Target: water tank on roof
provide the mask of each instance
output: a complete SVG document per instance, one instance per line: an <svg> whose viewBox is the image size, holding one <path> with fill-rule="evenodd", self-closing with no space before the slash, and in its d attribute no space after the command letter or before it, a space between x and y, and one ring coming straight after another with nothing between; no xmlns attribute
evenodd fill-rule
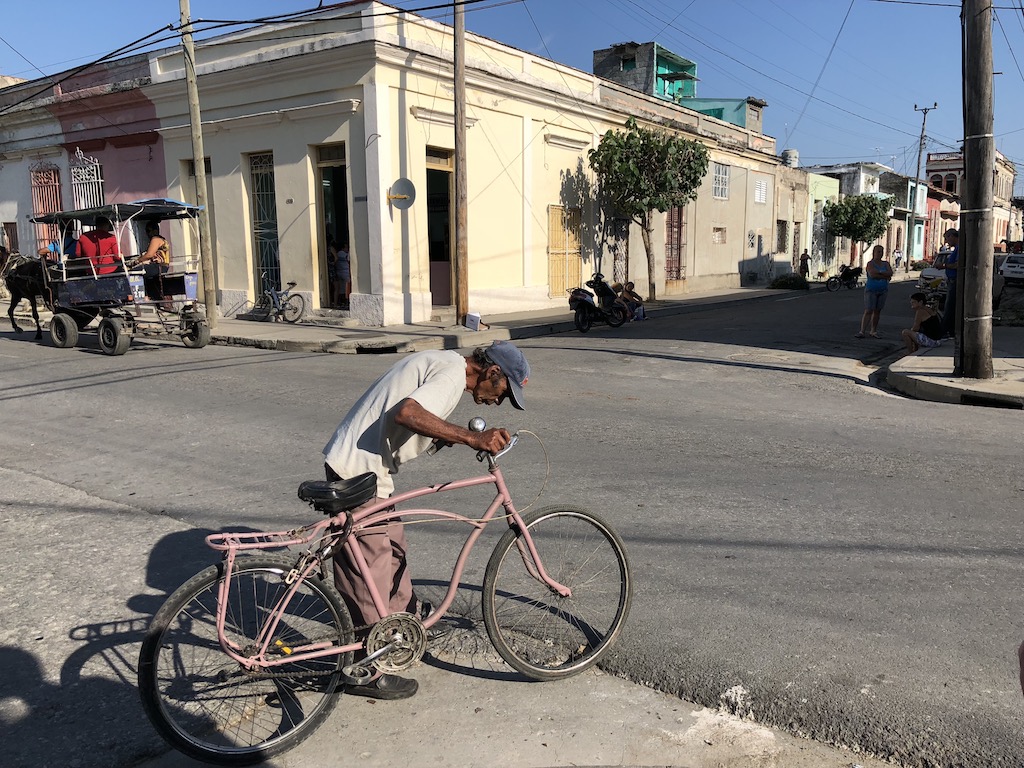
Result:
<svg viewBox="0 0 1024 768"><path fill-rule="evenodd" d="M799 151L794 149L786 149L781 152L782 163L789 167L799 167Z"/></svg>

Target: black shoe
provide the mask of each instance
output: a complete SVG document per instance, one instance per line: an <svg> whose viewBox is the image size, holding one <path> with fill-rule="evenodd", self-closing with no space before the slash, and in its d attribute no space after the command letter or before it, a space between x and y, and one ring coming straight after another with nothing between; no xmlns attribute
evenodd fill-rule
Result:
<svg viewBox="0 0 1024 768"><path fill-rule="evenodd" d="M388 674L383 674L367 685L345 685L345 693L383 700L398 700L412 697L418 691L418 683L415 679L404 678Z"/></svg>

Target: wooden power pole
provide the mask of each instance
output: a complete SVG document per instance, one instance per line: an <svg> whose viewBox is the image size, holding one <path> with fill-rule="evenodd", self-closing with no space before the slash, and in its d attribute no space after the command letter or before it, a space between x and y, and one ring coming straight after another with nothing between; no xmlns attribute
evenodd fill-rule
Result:
<svg viewBox="0 0 1024 768"><path fill-rule="evenodd" d="M905 272L909 273L912 260L913 262L914 253L911 243L911 238L916 231L917 213L917 208L919 204L921 167L922 155L926 139L926 124L928 112L939 107L935 101L932 108L924 107L920 108L915 104L913 110L923 112L921 131L918 148L916 172L913 191L911 198L911 211L909 216L904 245L906 261Z"/></svg>
<svg viewBox="0 0 1024 768"><path fill-rule="evenodd" d="M211 330L217 327L217 303L208 208L204 150L195 63L195 53L191 29L190 0L179 0L181 32L191 130L196 189L196 201L201 210L198 216L201 265L207 321Z"/></svg>
<svg viewBox="0 0 1024 768"><path fill-rule="evenodd" d="M466 157L466 102L465 79L465 25L463 4L457 0L453 3L454 9L454 88L455 108L454 112L455 178L455 260L454 269L456 324L464 323L468 310L468 203Z"/></svg>
<svg viewBox="0 0 1024 768"><path fill-rule="evenodd" d="M961 213L961 228L956 320L959 355L955 363L954 375L982 379L993 378L992 349L992 299L994 218L993 214L995 157L993 130L993 92L992 7L990 0L964 0L962 7L964 75L963 80L965 182Z"/></svg>

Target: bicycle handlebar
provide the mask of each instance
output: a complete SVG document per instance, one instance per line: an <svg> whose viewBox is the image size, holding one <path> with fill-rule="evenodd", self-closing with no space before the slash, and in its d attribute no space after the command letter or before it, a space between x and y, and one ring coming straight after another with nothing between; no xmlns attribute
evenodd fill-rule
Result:
<svg viewBox="0 0 1024 768"><path fill-rule="evenodd" d="M496 460L511 450L517 443L519 439L519 435L518 432L513 433L509 441L503 449L496 453L492 454L485 450L477 451L477 460L482 462L485 458L490 457L494 460Z"/></svg>

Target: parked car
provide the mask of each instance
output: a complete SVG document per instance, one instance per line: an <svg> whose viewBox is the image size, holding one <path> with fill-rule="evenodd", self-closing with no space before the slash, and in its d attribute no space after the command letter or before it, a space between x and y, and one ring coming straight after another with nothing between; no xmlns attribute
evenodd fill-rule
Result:
<svg viewBox="0 0 1024 768"><path fill-rule="evenodd" d="M925 290L938 290L945 291L945 266L946 252L939 252L934 255L931 265L922 269L919 276L917 284L918 288Z"/></svg>
<svg viewBox="0 0 1024 768"><path fill-rule="evenodd" d="M1024 255L1020 254L1008 254L996 272L1005 279L1008 284L1019 284L1024 283Z"/></svg>

